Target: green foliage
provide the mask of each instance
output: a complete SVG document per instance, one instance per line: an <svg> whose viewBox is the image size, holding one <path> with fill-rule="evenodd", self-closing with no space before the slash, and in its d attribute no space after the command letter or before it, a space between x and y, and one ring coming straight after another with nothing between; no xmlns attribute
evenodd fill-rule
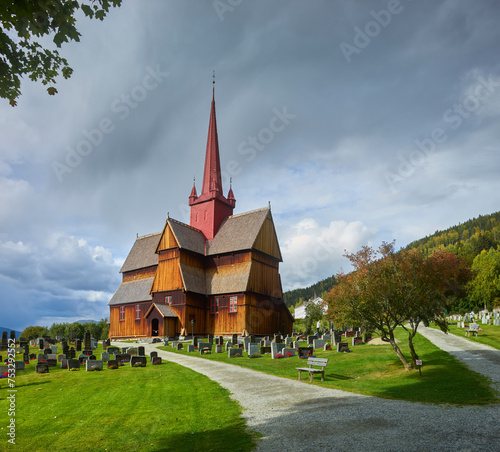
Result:
<svg viewBox="0 0 500 452"><path fill-rule="evenodd" d="M489 215L478 217L461 224L449 228L443 231L436 231L433 235L420 239L409 244L405 249L420 249L427 255L439 249L446 248L471 261L482 251L500 245L500 212L496 212Z"/></svg>
<svg viewBox="0 0 500 452"><path fill-rule="evenodd" d="M313 325L312 326L314 329L318 320L323 320L323 307L318 304L310 302L306 307L306 314L309 320L309 325Z"/></svg>
<svg viewBox="0 0 500 452"><path fill-rule="evenodd" d="M41 80L43 85L52 85L56 83L56 77L60 75L67 79L73 72L66 59L60 56L58 50L49 50L40 43L44 36L51 36L54 43L59 49L64 42L79 41L80 34L76 28L76 13L80 8L88 18L96 18L102 20L109 11L110 7L116 7L121 5L122 0L92 0L89 5L72 0L40 0L36 1L20 0L3 0L0 4L0 63L0 97L7 99L12 106L17 105L17 99L21 93L21 78L26 75L33 81ZM53 95L57 93L55 86L50 86L46 89L49 95Z"/></svg>
<svg viewBox="0 0 500 452"><path fill-rule="evenodd" d="M496 299L497 304L500 296L500 246L496 249L490 247L489 251L484 250L479 254L475 258L472 265L472 270L477 273L475 277L468 285L470 299L478 306L491 310Z"/></svg>
<svg viewBox="0 0 500 452"><path fill-rule="evenodd" d="M303 300L308 300L314 297L315 292L319 296L323 297L324 294L328 293L331 289L336 283L335 276L331 276L312 285L306 288L295 289L284 293L283 296L284 301L287 307L296 306L300 305Z"/></svg>
<svg viewBox="0 0 500 452"><path fill-rule="evenodd" d="M29 340L32 339L43 336L44 335L49 335L48 330L46 327L38 326L27 326L22 332L20 336L25 338Z"/></svg>
<svg viewBox="0 0 500 452"><path fill-rule="evenodd" d="M103 319L96 323L93 322L81 323L76 322L72 323L55 323L49 328L48 333L51 337L62 336L68 339L71 337L71 331L73 331L76 338L83 338L86 330L89 330L92 337L98 340L103 340L108 338L109 326L106 319Z"/></svg>

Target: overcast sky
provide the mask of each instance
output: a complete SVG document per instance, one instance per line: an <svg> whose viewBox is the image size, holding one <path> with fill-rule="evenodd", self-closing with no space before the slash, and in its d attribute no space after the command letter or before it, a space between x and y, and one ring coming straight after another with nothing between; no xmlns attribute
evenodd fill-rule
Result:
<svg viewBox="0 0 500 452"><path fill-rule="evenodd" d="M61 51L75 71L71 79L58 81L56 96L47 96L44 86L25 80L17 108L0 102L0 326L21 330L28 325L103 318L109 314L107 303L121 281L119 269L138 235L161 231L168 211L171 217L189 223L188 199L194 176L200 193L212 92L212 71L216 71L215 93L224 193L229 190L229 176L237 202L235 213L266 207L270 202L284 261L280 268L284 290L307 286L349 267L343 253L394 239L398 247L473 217L499 210L500 176L500 101L499 20L500 4L492 1L431 0L335 1L163 1L125 2L102 22L81 17L77 24L82 42L66 45Z"/></svg>

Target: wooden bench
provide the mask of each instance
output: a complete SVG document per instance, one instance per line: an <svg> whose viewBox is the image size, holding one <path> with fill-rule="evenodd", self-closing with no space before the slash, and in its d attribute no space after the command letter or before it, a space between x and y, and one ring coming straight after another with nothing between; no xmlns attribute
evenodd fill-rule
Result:
<svg viewBox="0 0 500 452"><path fill-rule="evenodd" d="M477 337L479 329L479 325L475 323L474 324L470 324L469 329L466 329L465 332L465 336L469 336L472 335Z"/></svg>
<svg viewBox="0 0 500 452"><path fill-rule="evenodd" d="M324 381L324 373L329 359L315 358L308 358L307 365L310 367L306 368L296 368L299 372L298 380L301 380L301 374L303 371L309 373L310 382L313 383L313 374L317 373L321 373L321 381Z"/></svg>

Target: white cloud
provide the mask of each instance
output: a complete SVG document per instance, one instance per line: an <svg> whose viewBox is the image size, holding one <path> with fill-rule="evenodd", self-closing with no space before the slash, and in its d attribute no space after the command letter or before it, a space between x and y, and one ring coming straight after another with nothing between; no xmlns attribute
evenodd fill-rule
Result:
<svg viewBox="0 0 500 452"><path fill-rule="evenodd" d="M343 256L346 250L350 252L356 251L363 245L370 244L376 233L376 229L367 227L360 221L347 222L343 221L333 221L326 227L322 226L315 220L307 217L292 227L287 236L282 242L281 247L284 261L281 268L282 280L285 290L301 287L318 281L338 272L342 268L349 264Z"/></svg>

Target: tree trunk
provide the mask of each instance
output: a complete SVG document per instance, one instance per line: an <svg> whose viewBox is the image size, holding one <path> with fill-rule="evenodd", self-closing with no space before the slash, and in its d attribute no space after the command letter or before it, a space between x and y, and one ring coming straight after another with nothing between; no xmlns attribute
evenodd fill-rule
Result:
<svg viewBox="0 0 500 452"><path fill-rule="evenodd" d="M414 348L413 342L413 338L416 334L416 330L414 331L410 331L409 334L408 343L410 351L412 358L413 364L416 365L416 360L420 359Z"/></svg>
<svg viewBox="0 0 500 452"><path fill-rule="evenodd" d="M407 371L413 370L413 365L407 361L407 360L400 349L395 340L394 336L391 331L389 338L389 341L397 355L401 361Z"/></svg>

